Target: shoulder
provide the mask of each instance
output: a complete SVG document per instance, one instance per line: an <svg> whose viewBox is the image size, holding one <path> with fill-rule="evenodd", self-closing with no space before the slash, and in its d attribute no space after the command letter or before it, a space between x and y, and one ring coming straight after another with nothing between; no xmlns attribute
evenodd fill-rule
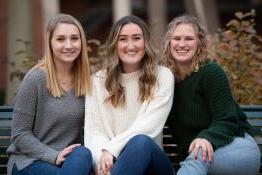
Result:
<svg viewBox="0 0 262 175"><path fill-rule="evenodd" d="M98 71L94 73L93 73L91 77L93 81L97 81L106 79L107 75L107 73L106 69L103 69Z"/></svg>
<svg viewBox="0 0 262 175"><path fill-rule="evenodd" d="M36 84L34 85L41 84L44 82L45 82L45 73L42 69L38 68L32 68L32 70L31 68L25 76L23 80L22 84L27 84L31 85Z"/></svg>
<svg viewBox="0 0 262 175"><path fill-rule="evenodd" d="M32 69L28 71L23 80L19 86L17 90L16 99L16 104L22 105L23 103L26 105L30 102L34 103L35 101L35 100L39 94L39 90L45 88L46 86L45 75L44 71L38 68L32 68Z"/></svg>
<svg viewBox="0 0 262 175"><path fill-rule="evenodd" d="M159 92L167 92L169 93L173 91L174 89L175 83L174 76L170 69L166 68L168 67L161 66L157 66L157 88Z"/></svg>
<svg viewBox="0 0 262 175"><path fill-rule="evenodd" d="M100 70L96 72L91 75L92 87L92 91L94 92L99 92L101 93L105 91L105 81L107 76L107 72L106 69L102 69L104 70ZM97 93L95 94L98 95Z"/></svg>
<svg viewBox="0 0 262 175"><path fill-rule="evenodd" d="M162 66L157 66L157 78L159 82L165 82L174 83L174 76L172 72L169 68Z"/></svg>
<svg viewBox="0 0 262 175"><path fill-rule="evenodd" d="M215 61L208 61L204 63L201 67L202 71L207 74L225 74L225 73L222 67Z"/></svg>
<svg viewBox="0 0 262 175"><path fill-rule="evenodd" d="M229 82L227 75L223 69L217 62L213 61L207 61L209 62L205 63L201 69L202 69L202 79L205 85L209 85L207 86L213 85L218 86L216 85L223 86L227 86L227 85Z"/></svg>

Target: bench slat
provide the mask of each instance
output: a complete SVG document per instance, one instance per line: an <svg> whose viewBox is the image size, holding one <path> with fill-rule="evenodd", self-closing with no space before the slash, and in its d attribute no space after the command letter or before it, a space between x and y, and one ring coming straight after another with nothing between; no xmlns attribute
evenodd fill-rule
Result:
<svg viewBox="0 0 262 175"><path fill-rule="evenodd" d="M0 138L0 146L6 146L10 145L10 137L5 137L7 138ZM1 135L1 137L2 137L2 136Z"/></svg>
<svg viewBox="0 0 262 175"><path fill-rule="evenodd" d="M2 120L4 121L0 120L0 128L9 128L10 130L12 122L11 120Z"/></svg>
<svg viewBox="0 0 262 175"><path fill-rule="evenodd" d="M258 127L262 127L262 118L260 119L248 119L248 122L253 126Z"/></svg>
<svg viewBox="0 0 262 175"><path fill-rule="evenodd" d="M7 119L11 120L12 116L12 112L6 111L8 112L2 112L1 110L0 115L0 121L4 119L6 120Z"/></svg>
<svg viewBox="0 0 262 175"><path fill-rule="evenodd" d="M0 137L3 136L10 136L11 135L11 131L10 128L0 128Z"/></svg>
<svg viewBox="0 0 262 175"><path fill-rule="evenodd" d="M245 113L248 118L262 118L262 113L258 111L248 111L246 112Z"/></svg>

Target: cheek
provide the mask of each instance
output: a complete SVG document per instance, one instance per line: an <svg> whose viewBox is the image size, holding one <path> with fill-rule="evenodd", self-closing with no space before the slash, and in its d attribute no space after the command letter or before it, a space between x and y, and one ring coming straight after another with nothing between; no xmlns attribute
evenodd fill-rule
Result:
<svg viewBox="0 0 262 175"><path fill-rule="evenodd" d="M140 43L139 41L139 47L140 49L145 51L145 43L143 39Z"/></svg>
<svg viewBox="0 0 262 175"><path fill-rule="evenodd" d="M123 44L119 43L117 43L116 48L117 53L118 55L122 53L123 52L123 48L124 48Z"/></svg>
<svg viewBox="0 0 262 175"><path fill-rule="evenodd" d="M51 51L55 54L59 48L57 44L53 42L51 42L50 45Z"/></svg>
<svg viewBox="0 0 262 175"><path fill-rule="evenodd" d="M192 44L190 45L194 52L196 52L198 47L198 42L192 42L194 43L190 43Z"/></svg>
<svg viewBox="0 0 262 175"><path fill-rule="evenodd" d="M81 49L82 45L80 39L78 43L77 41L77 47Z"/></svg>
<svg viewBox="0 0 262 175"><path fill-rule="evenodd" d="M192 41L192 43L190 45L195 48L199 47L198 46L198 41L194 40L196 41Z"/></svg>
<svg viewBox="0 0 262 175"><path fill-rule="evenodd" d="M178 43L172 40L170 42L170 49L173 50L176 46L177 44Z"/></svg>
<svg viewBox="0 0 262 175"><path fill-rule="evenodd" d="M177 43L173 41L170 42L170 47L169 45L170 49L172 55L175 54L175 49L177 45Z"/></svg>

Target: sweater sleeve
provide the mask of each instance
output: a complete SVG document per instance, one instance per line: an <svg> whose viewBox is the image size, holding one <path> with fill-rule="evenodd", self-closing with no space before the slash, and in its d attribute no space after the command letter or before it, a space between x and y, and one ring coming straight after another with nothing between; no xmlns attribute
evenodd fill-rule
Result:
<svg viewBox="0 0 262 175"><path fill-rule="evenodd" d="M97 94L95 86L94 87L95 82L93 82L92 94L91 96L87 96L85 102L85 114L84 135L84 142L85 146L89 148L91 150L93 158L93 165L94 169L96 168L102 153L102 146L108 142L109 138L106 136L101 117L102 117L100 113L99 106L97 98Z"/></svg>
<svg viewBox="0 0 262 175"><path fill-rule="evenodd" d="M215 149L225 145L231 142L238 131L239 127L238 126L238 122L236 104L231 93L231 91L228 80L226 75L221 67L214 63L206 65L204 72L203 89L204 95L206 99L208 105L208 109L211 116L212 116L212 120L211 124L207 129L203 130L199 133L197 137L205 138L211 142Z"/></svg>
<svg viewBox="0 0 262 175"><path fill-rule="evenodd" d="M144 134L152 138L155 137L161 133L171 108L173 99L174 83L174 78L172 72L165 68L163 69L158 78L158 88L156 88L154 96L152 100L148 102L143 103L137 117L131 126L127 130L122 133L111 139L109 143L103 146L103 148L113 154L117 158L124 147L131 138L139 134Z"/></svg>
<svg viewBox="0 0 262 175"><path fill-rule="evenodd" d="M37 86L36 88L37 80L37 75L33 74L36 72L32 71L34 72L29 72L21 84L17 92L12 121L11 141L18 150L23 153L31 157L35 158L52 163L55 163L56 158L59 152L51 148L42 142L34 136L33 131L34 123L36 114L38 95Z"/></svg>

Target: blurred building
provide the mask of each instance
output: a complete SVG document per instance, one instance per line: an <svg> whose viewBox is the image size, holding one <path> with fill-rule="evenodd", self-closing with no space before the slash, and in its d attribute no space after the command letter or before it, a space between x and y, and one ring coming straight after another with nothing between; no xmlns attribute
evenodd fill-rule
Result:
<svg viewBox="0 0 262 175"><path fill-rule="evenodd" d="M19 66L23 58L30 56L41 58L43 51L43 33L48 20L53 16L59 13L65 13L70 14L77 18L82 24L89 39L98 39L103 43L107 36L113 22L123 16L132 14L140 17L148 23L153 34L160 43L166 28L167 23L177 15L187 13L197 16L204 25L208 28L211 33L215 33L219 27L224 26L228 21L234 17L234 12L238 11L247 12L254 8L257 12L257 31L261 33L262 0L171 0L95 0L5 0L0 0L0 72L0 104L3 103L3 94L5 94L6 104L11 104L13 100L14 94L20 82L17 78L10 81L10 77L15 68L13 65Z"/></svg>

